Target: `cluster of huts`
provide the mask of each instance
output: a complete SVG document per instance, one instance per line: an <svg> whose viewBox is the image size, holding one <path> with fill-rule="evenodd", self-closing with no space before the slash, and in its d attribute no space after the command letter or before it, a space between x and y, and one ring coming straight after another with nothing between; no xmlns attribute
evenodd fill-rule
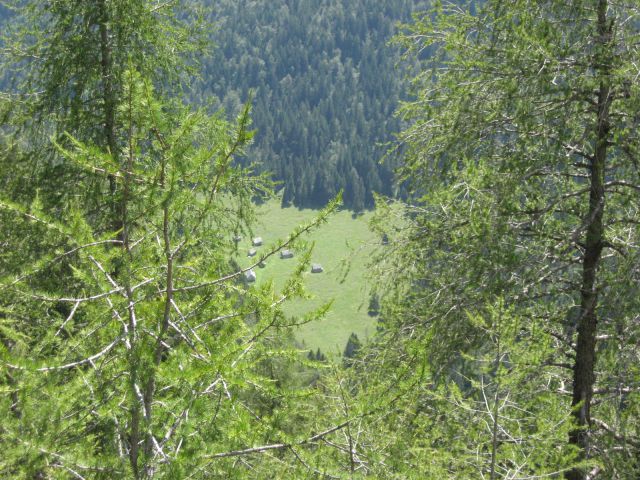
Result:
<svg viewBox="0 0 640 480"><path fill-rule="evenodd" d="M247 255L249 257L254 257L257 255L258 247L263 246L263 240L260 236L252 238L252 247L248 250ZM251 269L244 272L245 281L250 282L255 282L257 278L255 270ZM282 249L279 254L281 259L286 259L293 258L294 254L293 250L287 249ZM311 273L321 273L324 271L322 265L317 263L311 264ZM235 236L233 240L237 243L242 240L242 236ZM261 269L265 267L265 263L261 261L258 265Z"/></svg>

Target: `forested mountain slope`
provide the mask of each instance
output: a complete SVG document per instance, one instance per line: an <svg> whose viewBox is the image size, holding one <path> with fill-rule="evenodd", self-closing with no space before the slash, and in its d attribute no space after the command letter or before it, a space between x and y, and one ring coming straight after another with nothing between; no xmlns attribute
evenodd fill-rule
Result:
<svg viewBox="0 0 640 480"><path fill-rule="evenodd" d="M410 0L241 0L209 1L217 27L213 35L215 46L209 58L204 60L203 78L196 94L205 98L216 95L229 113L235 112L251 90L255 91L253 121L257 134L249 159L260 162L263 169L272 171L276 179L284 182L283 203L304 207L322 206L342 188L346 206L357 211L373 206L373 191L391 194L392 165L379 163L385 151L384 142L388 142L400 127L393 115L401 90L401 77L393 66L399 57L389 43L397 22L409 20L411 12L424 3Z"/></svg>

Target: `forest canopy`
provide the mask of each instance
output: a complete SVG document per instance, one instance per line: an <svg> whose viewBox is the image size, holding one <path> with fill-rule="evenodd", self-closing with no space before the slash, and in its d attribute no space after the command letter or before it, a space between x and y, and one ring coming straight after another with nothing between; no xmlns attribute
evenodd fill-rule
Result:
<svg viewBox="0 0 640 480"><path fill-rule="evenodd" d="M394 192L393 179L394 156L382 162L394 133L399 130L400 122L392 115L402 94L403 75L394 68L398 60L397 49L389 44L397 22L409 20L411 14L422 2L403 0L359 0L347 2L332 0L278 0L246 2L226 0L212 2L215 46L205 61L194 99L216 97L227 112L235 114L253 89L255 96L252 118L258 134L250 150L252 159L282 183L284 205L318 208L324 205L340 191L344 189L344 206L357 212L374 206L373 192L390 195Z"/></svg>

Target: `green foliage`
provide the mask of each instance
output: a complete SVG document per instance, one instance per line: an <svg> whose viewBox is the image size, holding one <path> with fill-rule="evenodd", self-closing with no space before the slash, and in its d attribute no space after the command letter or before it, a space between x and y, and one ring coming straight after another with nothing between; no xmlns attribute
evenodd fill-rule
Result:
<svg viewBox="0 0 640 480"><path fill-rule="evenodd" d="M379 296L377 292L373 291L370 296L369 304L368 309L368 314L373 317L378 316L380 311L380 300Z"/></svg>
<svg viewBox="0 0 640 480"><path fill-rule="evenodd" d="M58 284L45 291L32 277L51 274L57 262L46 255L24 274L9 275L2 285L2 293L18 299L3 316L3 363L9 368L9 386L16 398L6 396L5 411L14 411L3 427L1 441L9 452L2 466L4 476L54 475L55 469L80 470L101 479L126 476L182 478L211 463L207 458L212 454L270 440L273 435L284 436L296 430L283 414L291 400L285 370L295 364L297 354L276 338L291 325L279 306L285 298L303 295L301 271L295 271L281 292L268 287L247 289L229 261L235 245L229 235L219 235L246 227L251 198L270 187L267 182L231 162L250 139L247 107L235 125L192 109L166 107L156 98L150 81L131 69L120 108L128 133L122 155L127 163L112 173L122 189L122 236L99 238L77 209L64 210L56 220L28 214L34 225L44 224L58 236L62 231L74 248L61 254L76 285ZM57 145L62 154L84 171L109 173L111 157L71 137L72 149ZM336 208L334 204L315 221L291 233L289 243L312 229ZM35 302L47 314L30 336ZM20 221L26 211L6 201L2 207Z"/></svg>
<svg viewBox="0 0 640 480"><path fill-rule="evenodd" d="M391 210L380 204L379 230L389 233L391 253L379 258L379 272L386 278L377 290L385 293L381 315L385 319L379 346L366 359L389 392L400 389L404 382L414 382L408 406L424 405L429 423L425 429L415 430L411 408L398 415L394 409L384 423L407 432L392 441L396 456L409 444L426 449L405 460L417 469L436 464L438 469L419 474L425 478L513 478L514 472L551 473L572 465L578 444L588 468L567 470L567 478L586 478L586 471L603 478L630 478L637 474L635 462L638 431L630 427L610 384L612 378L625 388L638 384L634 370L620 371L639 350L627 340L637 336L637 270L628 266L638 261L638 185L633 154L639 146L635 121L640 92L633 60L637 54L637 24L621 20L637 16L636 5L544 2L487 2L466 8L437 2L429 12L418 15L398 39L410 62L424 62L412 85L414 99L405 103L399 112L409 125L399 137L406 159L399 173L412 194L401 221L385 218ZM487 436L491 425L464 413L465 408L488 415L482 394L510 411L500 432L515 439L495 446L493 475L487 468ZM500 351L511 352L495 373L482 368L504 334L493 318L495 305L516 321ZM435 438L427 434L447 421L452 427ZM453 451L449 465L429 459ZM568 420L572 414L581 428L573 430ZM463 452L478 449L473 463ZM374 384L377 375L369 374L363 385ZM463 425L471 429L468 439L460 434ZM581 376L586 382L571 390Z"/></svg>
<svg viewBox="0 0 640 480"><path fill-rule="evenodd" d="M357 212L373 207L373 192L392 194L392 160L386 164L379 163L384 153L384 146L401 125L392 115L400 97L402 80L394 71L395 51L387 44L394 32L396 21L408 21L411 11L421 3L404 0L356 0L347 4L333 0L263 0L239 4L236 0L212 1L217 29L212 36L217 47L206 62L199 88L205 98L215 94L226 111L235 112L250 90L257 90L253 117L258 133L250 154L283 185L283 206L293 205L303 208L316 208L324 205L343 189L345 207Z"/></svg>
<svg viewBox="0 0 640 480"><path fill-rule="evenodd" d="M357 355L362 346L361 342L356 334L352 333L349 338L345 347L343 354L343 366L347 367L351 366L353 360Z"/></svg>
<svg viewBox="0 0 640 480"><path fill-rule="evenodd" d="M292 455L239 469L225 459L228 451L262 443L290 440L306 446L309 424L302 422L310 376L291 347L290 320L281 312L284 300L305 296L302 279L303 260L279 290L270 284L248 289L232 259L236 246L229 233L249 231L255 220L252 199L266 196L273 184L235 161L252 139L248 105L242 108L235 123L166 99L185 70L183 55L198 47L177 19L185 19L172 5L147 2L24 4L25 20L8 31L5 65L24 81L2 106L12 115L2 138L2 166L17 163L19 168L2 170L1 210L3 235L0 325L3 394L0 406L8 416L0 433L3 450L0 475L13 478L76 476L84 478L186 478L234 473L237 478L255 478L259 469L309 470ZM336 198L317 218L294 230L282 245L274 245L271 255L324 222L339 203ZM30 86L42 90L41 96L28 96Z"/></svg>
<svg viewBox="0 0 640 480"><path fill-rule="evenodd" d="M132 65L163 94L179 92L187 73L193 73L195 53L203 48L205 38L199 32L199 11L195 8L184 9L171 3L159 4L144 0L95 1L78 3L73 1L35 2L11 0L6 2L12 16L2 22L2 53L0 60L3 71L9 72L3 95L10 104L11 129L6 128L5 133L18 134L23 159L15 170L3 174L22 179L23 194L34 198L37 190L47 209L65 208L81 197L85 205L87 217L93 225L114 222L115 194L113 178L96 176L71 164L52 148L51 138L61 145L68 146L68 135L112 154L114 161L104 166L108 171L113 169L124 146L119 141L123 136L123 123L117 118L118 104L122 101L125 84L124 72ZM59 185L71 185L75 187L62 189ZM186 25L185 19L190 19L194 25Z"/></svg>

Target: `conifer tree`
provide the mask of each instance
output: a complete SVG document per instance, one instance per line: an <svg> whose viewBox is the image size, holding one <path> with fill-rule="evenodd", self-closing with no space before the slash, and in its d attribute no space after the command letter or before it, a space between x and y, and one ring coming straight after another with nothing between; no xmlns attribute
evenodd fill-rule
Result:
<svg viewBox="0 0 640 480"><path fill-rule="evenodd" d="M124 73L132 64L143 76L152 80L159 94L177 92L185 73L191 72L195 52L204 45L204 36L198 33L197 11L171 3L159 3L146 0L101 0L78 2L64 0L53 2L32 2L10 1L11 16L3 22L3 42L2 69L11 73L5 94L11 101L11 124L20 131L24 150L22 166L34 180L29 190L33 199L36 184L45 209L58 208L74 194L86 197L88 213L106 229L119 230L118 195L115 178L111 177L99 182L63 159L51 145L50 138L63 145L67 140L66 133L83 142L89 142L111 152L113 163L118 164L124 146L120 141L124 125L117 119L117 110L123 98ZM186 25L185 18L196 22L191 26Z"/></svg>
<svg viewBox="0 0 640 480"><path fill-rule="evenodd" d="M69 137L70 148L58 144L61 154L84 171L113 176L122 190L122 235L116 239L95 229L83 218L81 206L66 208L55 219L42 210L3 200L0 206L16 218L25 219L72 247L68 250L39 252L35 261L2 278L0 287L11 303L3 304L4 318L2 360L8 371L7 386L15 395L3 399L2 409L14 413L4 425L0 441L6 447L2 473L16 478L53 475L53 471L80 472L92 477L181 478L209 464L210 471L226 471L223 459L210 466L214 454L262 441L270 427L264 422L251 426L259 396L274 392L270 379L261 374L258 364L289 354L284 346L263 341L266 333L290 324L281 312L281 303L302 293L302 274L308 266L309 252L281 292L268 285L259 289L247 288L240 280L245 270L235 270L230 260L235 247L232 234L245 219L238 212L247 211L251 198L270 184L232 163L249 139L248 106L234 128L221 118L185 108L169 108L156 98L151 82L133 70L126 72L125 101L117 113L127 125L122 167L113 169L109 152ZM71 271L70 282L42 288L38 277L50 275L61 264ZM294 241L318 223L314 222L293 232L290 237L264 254L261 260ZM35 328L29 329L35 315L48 312ZM279 392L279 407L287 408L285 390ZM325 220L328 210L316 221Z"/></svg>
<svg viewBox="0 0 640 480"><path fill-rule="evenodd" d="M11 114L1 158L3 165L18 162L18 172L3 170L0 203L4 248L0 281L0 357L3 364L1 410L7 418L0 433L0 476L14 478L78 477L85 478L183 478L189 475L227 475L234 457L254 453L246 446L309 433L286 419L291 397L287 388L279 388L265 363L293 364L296 355L286 343L269 340L270 332L291 326L281 313L282 302L302 294L302 277L311 256L300 246L300 264L279 292L270 284L248 289L232 259L236 246L233 238L254 220L251 200L268 192L273 184L234 161L251 139L248 105L243 108L236 124L183 105L181 98L168 98L169 89L185 70L177 57L190 49L188 30L174 22L173 3L107 1L26 3L27 26L7 40L10 68L27 81L8 97L7 109ZM322 222L337 205L337 199L317 219L266 249L256 265ZM330 430L297 443L310 444L335 430ZM247 463L247 470L236 475L250 477L257 469ZM25 171L35 173L27 185ZM28 86L43 90L35 96Z"/></svg>
<svg viewBox="0 0 640 480"><path fill-rule="evenodd" d="M468 315L486 316L487 308L501 297L517 316L529 319L515 337L542 354L535 361L537 375L530 380L557 398L556 408L574 420L574 427L565 439L567 456L579 449L581 461L565 473L567 479L630 478L637 474L638 406L620 402L624 391L637 391L637 371L628 367L638 353L636 339L639 329L637 284L639 193L636 157L639 145L637 130L640 89L635 61L637 54L637 5L614 1L600 0L592 2L485 2L464 7L437 2L432 11L418 17L399 38L411 60L422 60L425 51L433 55L413 80L415 99L405 104L400 113L410 125L400 136L406 159L400 175L413 196L392 243L397 254L381 259L391 272L384 312L391 351L427 366L424 382L446 383L488 344L487 332L468 320ZM514 369L524 368L517 357L509 359ZM529 468L543 468L535 460Z"/></svg>

